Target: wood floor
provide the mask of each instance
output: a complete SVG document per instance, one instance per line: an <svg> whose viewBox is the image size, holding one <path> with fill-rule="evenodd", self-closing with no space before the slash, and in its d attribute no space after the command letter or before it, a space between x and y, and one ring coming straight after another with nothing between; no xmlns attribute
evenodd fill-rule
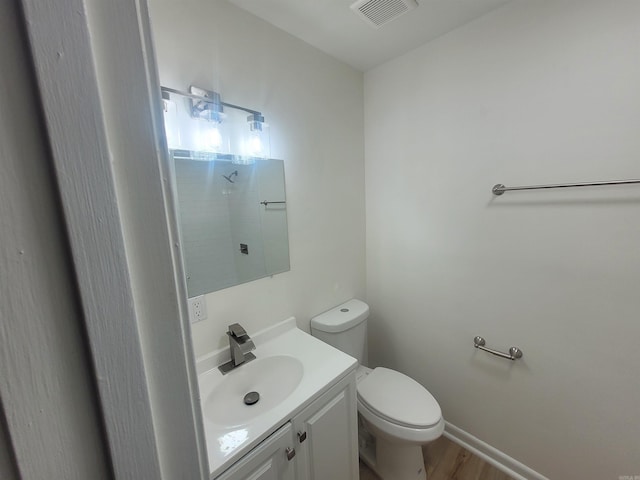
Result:
<svg viewBox="0 0 640 480"><path fill-rule="evenodd" d="M512 480L510 477L478 457L442 436L437 440L423 448L427 476L427 480ZM360 460L360 480L379 480L377 476Z"/></svg>

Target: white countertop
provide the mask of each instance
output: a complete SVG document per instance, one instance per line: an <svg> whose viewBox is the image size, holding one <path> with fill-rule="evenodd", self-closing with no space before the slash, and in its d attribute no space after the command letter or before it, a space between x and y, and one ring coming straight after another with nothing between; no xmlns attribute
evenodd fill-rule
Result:
<svg viewBox="0 0 640 480"><path fill-rule="evenodd" d="M297 328L293 317L268 329L251 336L256 346L253 352L258 359L274 355L287 355L297 358L302 363L304 371L301 381L292 393L278 405L267 412L254 418L248 423L231 427L224 427L209 420L203 411L203 421L207 446L210 478L214 478L222 473L249 451L328 389L330 385L357 367L357 360L328 345ZM216 367L229 359L229 349L226 348L200 358L197 362L198 378L201 402L204 402L214 388L225 378Z"/></svg>

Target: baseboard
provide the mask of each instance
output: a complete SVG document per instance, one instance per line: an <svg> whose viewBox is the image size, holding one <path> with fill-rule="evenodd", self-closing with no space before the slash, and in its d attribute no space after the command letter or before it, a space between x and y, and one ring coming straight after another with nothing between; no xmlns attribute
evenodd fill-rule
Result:
<svg viewBox="0 0 640 480"><path fill-rule="evenodd" d="M446 421L444 436L466 449L515 479L516 480L548 480L547 478L530 468L499 450L474 436Z"/></svg>

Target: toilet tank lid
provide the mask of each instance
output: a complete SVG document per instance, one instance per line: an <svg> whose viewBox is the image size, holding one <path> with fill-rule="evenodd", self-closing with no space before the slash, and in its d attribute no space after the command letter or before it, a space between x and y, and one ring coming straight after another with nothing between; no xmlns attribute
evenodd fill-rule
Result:
<svg viewBox="0 0 640 480"><path fill-rule="evenodd" d="M352 299L317 316L311 318L311 328L324 332L331 333L335 333L348 330L363 322L369 315L369 306L361 300L356 299Z"/></svg>

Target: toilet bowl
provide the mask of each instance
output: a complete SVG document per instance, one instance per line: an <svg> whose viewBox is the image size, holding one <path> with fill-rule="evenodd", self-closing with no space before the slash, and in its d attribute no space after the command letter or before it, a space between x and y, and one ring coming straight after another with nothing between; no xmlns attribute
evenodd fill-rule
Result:
<svg viewBox="0 0 640 480"><path fill-rule="evenodd" d="M311 319L311 334L359 360L356 376L357 380L359 431L359 451L361 459L384 480L426 480L422 446L440 437L444 429L444 420L438 403L428 390L408 376L396 371L382 367L371 369L364 366L367 352L366 329L369 308L367 303L354 299Z"/></svg>
<svg viewBox="0 0 640 480"><path fill-rule="evenodd" d="M430 393L414 380L399 372L381 367L372 370L365 367L358 367L369 371L364 375L358 374L358 411L360 419L359 446L361 459L383 479L421 480L426 478L422 446L440 437L444 430L444 422L439 405Z"/></svg>

